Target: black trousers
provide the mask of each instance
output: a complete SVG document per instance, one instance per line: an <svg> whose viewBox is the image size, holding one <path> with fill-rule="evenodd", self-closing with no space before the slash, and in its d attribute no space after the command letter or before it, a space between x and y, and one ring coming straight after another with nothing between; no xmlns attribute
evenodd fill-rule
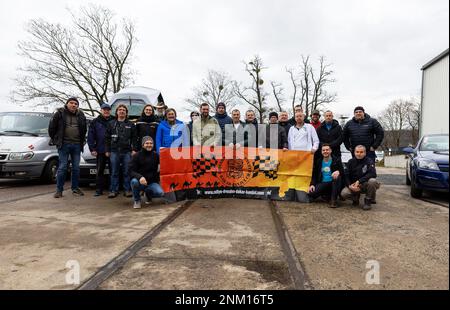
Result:
<svg viewBox="0 0 450 310"><path fill-rule="evenodd" d="M316 184L314 192L308 194L309 198L315 199L322 196L326 196L328 198L332 198L330 199L336 201L341 190L342 182L341 176L340 175L337 179L332 181L333 182L322 183Z"/></svg>
<svg viewBox="0 0 450 310"><path fill-rule="evenodd" d="M97 164L96 169L97 167L96 181L96 185L97 191L103 191L105 186L106 179L105 174L105 170L107 163L109 168L110 164L110 159L103 153L98 153L96 158L97 160Z"/></svg>

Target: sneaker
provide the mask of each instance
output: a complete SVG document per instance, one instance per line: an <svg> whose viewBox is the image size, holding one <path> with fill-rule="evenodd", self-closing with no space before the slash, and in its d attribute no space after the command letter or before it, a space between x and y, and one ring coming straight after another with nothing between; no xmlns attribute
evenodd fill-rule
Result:
<svg viewBox="0 0 450 310"><path fill-rule="evenodd" d="M110 192L108 196L108 198L113 198L117 197L118 194L115 192Z"/></svg>
<svg viewBox="0 0 450 310"><path fill-rule="evenodd" d="M126 191L124 194L124 196L128 198L133 197L133 195L131 191Z"/></svg>
<svg viewBox="0 0 450 310"><path fill-rule="evenodd" d="M135 201L133 205L133 208L136 209L140 209L141 207L141 202L139 201Z"/></svg>
<svg viewBox="0 0 450 310"><path fill-rule="evenodd" d="M101 191L96 191L94 195L94 197L102 196L103 194L103 192Z"/></svg>
<svg viewBox="0 0 450 310"><path fill-rule="evenodd" d="M82 196L84 196L84 193L78 188L73 190L72 189L72 193L75 195Z"/></svg>
<svg viewBox="0 0 450 310"><path fill-rule="evenodd" d="M54 194L54 198L60 198L64 195L61 194L63 193L58 191Z"/></svg>

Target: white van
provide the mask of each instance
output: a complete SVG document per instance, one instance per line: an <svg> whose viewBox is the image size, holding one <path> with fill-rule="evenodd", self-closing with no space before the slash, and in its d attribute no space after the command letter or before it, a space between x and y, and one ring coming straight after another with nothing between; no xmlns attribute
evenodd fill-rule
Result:
<svg viewBox="0 0 450 310"><path fill-rule="evenodd" d="M58 153L56 147L49 145L48 126L52 113L30 112L0 112L0 178L27 179L33 179L40 178L46 182L56 182L55 178L58 165Z"/></svg>

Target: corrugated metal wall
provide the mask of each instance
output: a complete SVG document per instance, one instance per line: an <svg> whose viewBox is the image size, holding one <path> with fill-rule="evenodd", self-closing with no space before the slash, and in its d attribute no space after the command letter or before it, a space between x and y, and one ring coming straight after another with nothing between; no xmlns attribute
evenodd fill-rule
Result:
<svg viewBox="0 0 450 310"><path fill-rule="evenodd" d="M430 67L424 70L423 75L423 81L422 114L420 130L420 135L439 133L449 133L449 55L448 55Z"/></svg>

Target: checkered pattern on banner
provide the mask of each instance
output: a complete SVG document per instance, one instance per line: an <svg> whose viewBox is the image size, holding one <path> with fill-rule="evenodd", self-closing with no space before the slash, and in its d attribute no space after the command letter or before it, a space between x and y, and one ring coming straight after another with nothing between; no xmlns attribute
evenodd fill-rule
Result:
<svg viewBox="0 0 450 310"><path fill-rule="evenodd" d="M194 178L198 178L205 174L207 172L211 172L212 176L217 176L217 172L215 169L218 163L218 162L213 154L211 158L205 158L203 153L202 155L201 153L201 157L192 161L193 172L193 176Z"/></svg>
<svg viewBox="0 0 450 310"><path fill-rule="evenodd" d="M271 160L270 156L266 156L262 158L260 156L256 156L256 157L253 164L253 178L257 176L260 172L270 179L274 179L273 180L277 179L277 172L279 164L279 161L275 160Z"/></svg>

